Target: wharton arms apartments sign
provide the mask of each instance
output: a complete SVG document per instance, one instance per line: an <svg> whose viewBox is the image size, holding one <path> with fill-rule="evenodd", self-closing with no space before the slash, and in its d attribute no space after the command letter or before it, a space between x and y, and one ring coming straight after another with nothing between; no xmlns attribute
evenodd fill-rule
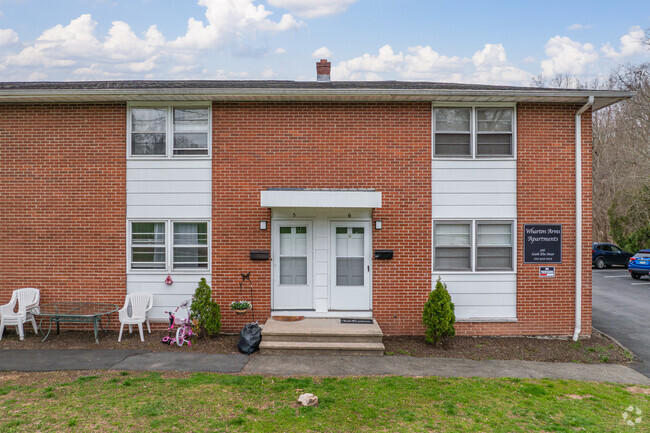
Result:
<svg viewBox="0 0 650 433"><path fill-rule="evenodd" d="M562 225L559 224L555 225L549 224L545 225L541 224L533 224L529 225L524 225L524 263L562 263Z"/></svg>

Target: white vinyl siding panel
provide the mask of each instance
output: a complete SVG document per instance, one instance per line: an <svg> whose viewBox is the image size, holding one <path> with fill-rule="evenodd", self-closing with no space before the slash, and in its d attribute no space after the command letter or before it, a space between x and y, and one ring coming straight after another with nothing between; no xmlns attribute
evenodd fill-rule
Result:
<svg viewBox="0 0 650 433"><path fill-rule="evenodd" d="M165 159L163 160L127 160L127 218L178 219L211 219L211 213L212 169L210 160L183 160Z"/></svg>
<svg viewBox="0 0 650 433"><path fill-rule="evenodd" d="M442 281L446 283L449 292L455 305L455 313L457 320L486 319L516 319L516 275L511 273L503 273L488 274L484 273L466 274L433 273L433 283L440 275Z"/></svg>
<svg viewBox="0 0 650 433"><path fill-rule="evenodd" d="M167 285L163 282L168 274L149 274L143 273L131 274L127 274L127 293L150 293L154 295L154 305L149 315L153 320L164 321L169 317L163 312L168 311L173 311L179 306L181 302L192 297L198 285L200 278L205 278L210 286L211 284L210 272L206 272L193 274L176 274L172 272L170 274L173 280L173 285Z"/></svg>
<svg viewBox="0 0 650 433"><path fill-rule="evenodd" d="M433 160L432 165L432 191L433 219L477 219L481 218L504 219L513 219L517 217L516 202L516 160Z"/></svg>

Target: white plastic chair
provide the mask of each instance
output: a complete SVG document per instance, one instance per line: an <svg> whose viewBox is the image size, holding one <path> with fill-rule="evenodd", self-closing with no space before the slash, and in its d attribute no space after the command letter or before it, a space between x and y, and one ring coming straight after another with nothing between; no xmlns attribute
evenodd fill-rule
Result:
<svg viewBox="0 0 650 433"><path fill-rule="evenodd" d="M122 337L123 329L125 324L129 326L129 332L132 333L133 329L133 325L138 325L141 342L144 341L143 329L142 324L146 321L148 332L151 333L149 320L147 316L148 312L153 306L153 294L143 293L126 295L125 303L122 309L118 310L119 318L121 325L118 340L119 343ZM131 307L131 315L129 315L128 310L129 304Z"/></svg>
<svg viewBox="0 0 650 433"><path fill-rule="evenodd" d="M16 326L20 340L24 340L24 329L23 324L29 321L32 323L35 333L38 333L37 324L31 310L38 307L40 299L40 293L38 289L32 288L25 288L12 291L12 296L8 304L0 306L0 339L1 341L5 326ZM16 304L18 304L18 308L15 312Z"/></svg>

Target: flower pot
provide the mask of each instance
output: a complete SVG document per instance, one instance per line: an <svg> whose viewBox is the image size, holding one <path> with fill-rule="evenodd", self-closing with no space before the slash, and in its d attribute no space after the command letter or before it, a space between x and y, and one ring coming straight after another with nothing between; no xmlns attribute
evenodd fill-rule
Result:
<svg viewBox="0 0 650 433"><path fill-rule="evenodd" d="M246 308L248 309L232 309L236 314L241 315L242 315L250 311L250 308Z"/></svg>

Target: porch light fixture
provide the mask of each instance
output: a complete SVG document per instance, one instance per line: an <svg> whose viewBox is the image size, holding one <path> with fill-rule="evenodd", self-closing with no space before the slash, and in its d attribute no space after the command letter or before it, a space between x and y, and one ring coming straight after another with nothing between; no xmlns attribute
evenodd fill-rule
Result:
<svg viewBox="0 0 650 433"><path fill-rule="evenodd" d="M375 229L378 230L382 230L382 221L380 220L376 220L375 223Z"/></svg>
<svg viewBox="0 0 650 433"><path fill-rule="evenodd" d="M267 221L260 221L260 230L267 230Z"/></svg>

